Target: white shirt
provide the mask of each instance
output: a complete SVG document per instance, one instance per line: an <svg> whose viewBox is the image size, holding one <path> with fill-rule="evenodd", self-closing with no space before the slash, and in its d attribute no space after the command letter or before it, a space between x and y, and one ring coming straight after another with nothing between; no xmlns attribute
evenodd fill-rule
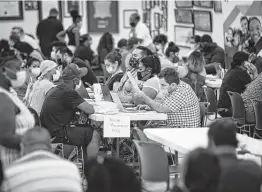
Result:
<svg viewBox="0 0 262 192"><path fill-rule="evenodd" d="M45 97L48 91L55 86L53 83L46 79L41 79L43 80L39 80L34 83L32 91L31 96L30 95L31 100L29 105L40 115L43 103L44 103Z"/></svg>
<svg viewBox="0 0 262 192"><path fill-rule="evenodd" d="M33 47L33 49L39 49L40 50L39 46L36 40L31 37L30 36L25 34L23 38L21 38L21 41L28 43L29 45Z"/></svg>
<svg viewBox="0 0 262 192"><path fill-rule="evenodd" d="M141 45L146 47L153 43L150 33L150 32L147 26L145 25L147 24L145 24L140 21L139 21L136 26L135 29L136 37L143 40L142 44ZM130 35L132 34L131 32Z"/></svg>

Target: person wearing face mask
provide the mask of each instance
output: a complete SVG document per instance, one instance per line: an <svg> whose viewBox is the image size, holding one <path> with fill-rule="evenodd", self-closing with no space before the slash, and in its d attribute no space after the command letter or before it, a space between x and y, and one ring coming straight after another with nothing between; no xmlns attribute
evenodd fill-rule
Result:
<svg viewBox="0 0 262 192"><path fill-rule="evenodd" d="M63 71L61 78L61 83L49 91L43 104L40 116L41 122L43 127L47 128L52 138L55 138L54 143L62 143L77 146L81 146L85 149L83 154L88 156L88 160L96 157L99 150L100 142L100 137L99 133L95 130L88 124L83 125L77 124L73 126L69 123L74 119L75 115L75 111L78 109L88 115L95 113L93 106L84 100L76 91L81 81L81 78L87 74L87 68L79 68L76 64L72 63L67 65Z"/></svg>
<svg viewBox="0 0 262 192"><path fill-rule="evenodd" d="M105 60L105 66L107 71L110 75L105 84L106 85L108 86L109 90L113 90L115 86L116 88L117 86L117 85L120 81L123 76L123 72L121 69L121 58L122 58L121 54L115 50L106 55Z"/></svg>
<svg viewBox="0 0 262 192"><path fill-rule="evenodd" d="M168 93L160 102L155 101L146 95L143 91L139 91L135 90L133 94L135 98L141 100L153 110L162 113L167 113L168 118L165 124L167 126L173 127L190 128L200 127L200 111L198 98L190 86L179 79L178 75L175 69L171 68L167 68L163 70L158 74L161 90Z"/></svg>
<svg viewBox="0 0 262 192"><path fill-rule="evenodd" d="M56 62L57 62L57 60L56 51L61 47L66 47L67 46L65 42L58 41L54 41L51 46L51 48L52 52L51 50L50 60L52 60Z"/></svg>
<svg viewBox="0 0 262 192"><path fill-rule="evenodd" d="M214 66L221 65L222 68L225 68L225 57L224 50L219 46L215 43L213 43L212 37L206 34L201 37L200 50L203 55L204 55L206 66L205 66L207 74L216 74L216 67Z"/></svg>
<svg viewBox="0 0 262 192"><path fill-rule="evenodd" d="M88 61L84 61L74 56L71 50L66 47L61 47L57 49L56 54L57 62L59 66L60 70L60 73L68 64L73 63L74 63L79 66L78 67L82 68L83 67L87 68L88 71L86 75L82 77L82 81L83 81L85 87L88 87L94 84L94 83L98 83L98 81L95 74L92 69Z"/></svg>
<svg viewBox="0 0 262 192"><path fill-rule="evenodd" d="M122 102L127 102L132 101L132 95L131 90L132 92L132 86L127 74L127 72L130 72L131 74L138 83L138 78L137 74L140 60L145 57L153 54L149 49L143 46L139 46L135 48L136 49L132 52L132 56L129 61L129 67L126 71L116 89L116 91L118 94Z"/></svg>
<svg viewBox="0 0 262 192"><path fill-rule="evenodd" d="M73 24L68 28L64 31L59 32L56 36L60 41L64 41L65 36L67 33L69 41L68 44L70 46L76 46L74 47L78 48L80 44L80 32L82 25L82 17L79 15L78 10L72 10L70 13L70 14L72 18Z"/></svg>
<svg viewBox="0 0 262 192"><path fill-rule="evenodd" d="M28 106L29 106L35 110L38 114L39 116L41 111L43 103L49 90L55 86L53 82L57 81L59 78L59 74L57 69L56 69L58 65L54 62L49 60L44 60L40 65L40 76L39 76L37 81L33 84L32 91L27 95L29 95L27 101L28 99Z"/></svg>
<svg viewBox="0 0 262 192"><path fill-rule="evenodd" d="M4 53L0 47L0 94L0 127L1 131L0 138L0 157L3 164L4 168L8 167L12 162L19 158L20 153L20 149L21 137L25 131L34 127L35 122L33 116L28 109L20 99L16 96L10 93L11 88L16 88L21 86L25 83L26 79L26 71L21 71L21 60L14 55L14 52L10 53Z"/></svg>
<svg viewBox="0 0 262 192"><path fill-rule="evenodd" d="M146 24L142 22L139 14L138 13L134 13L130 16L129 20L131 28L131 30L129 34L129 38L131 37L135 37L141 40L142 41L141 46L144 46L151 50L153 53L155 50L155 48L153 44L149 29L146 25Z"/></svg>

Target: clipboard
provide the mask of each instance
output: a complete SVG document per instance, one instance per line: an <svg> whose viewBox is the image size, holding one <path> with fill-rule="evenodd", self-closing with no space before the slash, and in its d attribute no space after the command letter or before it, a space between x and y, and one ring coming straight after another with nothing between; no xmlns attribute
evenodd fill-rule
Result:
<svg viewBox="0 0 262 192"><path fill-rule="evenodd" d="M128 72L130 71L126 72L129 79L131 83L133 88L135 89L133 90L138 90L139 91L140 90L136 81L130 72Z"/></svg>

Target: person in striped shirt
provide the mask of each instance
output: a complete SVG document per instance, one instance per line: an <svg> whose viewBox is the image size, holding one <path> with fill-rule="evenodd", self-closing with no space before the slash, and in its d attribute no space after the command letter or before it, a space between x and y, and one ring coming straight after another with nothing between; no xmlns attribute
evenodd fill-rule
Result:
<svg viewBox="0 0 262 192"><path fill-rule="evenodd" d="M21 152L23 155L20 159L16 160L12 165L5 170L5 179L3 185L3 191L22 192L35 192L39 191L44 192L82 192L82 187L80 174L76 165L66 160L62 159L51 152L50 136L49 132L45 129L40 127L36 127L26 132L22 139L21 148Z"/></svg>

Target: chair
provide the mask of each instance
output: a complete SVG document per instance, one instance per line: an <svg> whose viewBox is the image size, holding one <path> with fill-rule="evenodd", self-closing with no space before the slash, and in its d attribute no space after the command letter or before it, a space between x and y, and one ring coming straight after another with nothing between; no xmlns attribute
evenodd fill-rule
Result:
<svg viewBox="0 0 262 192"><path fill-rule="evenodd" d="M207 102L199 102L200 108L200 113L201 123L201 127L204 127L205 125L205 120L209 105L211 105Z"/></svg>
<svg viewBox="0 0 262 192"><path fill-rule="evenodd" d="M164 150L159 144L151 142L145 142L141 141L133 140L134 143L138 152L140 167L140 176L142 180L143 186L143 190L148 191L168 191L169 189L169 168L167 156Z"/></svg>
<svg viewBox="0 0 262 192"><path fill-rule="evenodd" d="M207 110L207 115L215 115L215 120L217 118L217 97L213 89L210 88L206 86L203 86L204 90L207 100L208 103L209 101L208 112ZM209 116L207 116L209 120L214 120L214 119L209 119Z"/></svg>
<svg viewBox="0 0 262 192"><path fill-rule="evenodd" d="M133 128L133 139L141 141L149 141L149 140L144 132L138 128Z"/></svg>
<svg viewBox="0 0 262 192"><path fill-rule="evenodd" d="M35 109L34 109L30 107L28 107L29 111L31 112L34 117L35 121L35 125L37 126L41 126L40 118L38 114Z"/></svg>
<svg viewBox="0 0 262 192"><path fill-rule="evenodd" d="M250 127L255 125L253 124L247 124L246 121L245 116L246 118L245 112L245 108L243 100L240 94L235 92L232 92L228 91L228 94L230 98L232 107L232 118L236 123L239 129L240 133L244 132L249 134L249 136L251 136L251 132ZM248 127L248 130L244 129L247 127Z"/></svg>
<svg viewBox="0 0 262 192"><path fill-rule="evenodd" d="M258 139L262 139L262 101L254 100L252 100L253 105L254 107L255 115L256 123L254 131L253 137Z"/></svg>

